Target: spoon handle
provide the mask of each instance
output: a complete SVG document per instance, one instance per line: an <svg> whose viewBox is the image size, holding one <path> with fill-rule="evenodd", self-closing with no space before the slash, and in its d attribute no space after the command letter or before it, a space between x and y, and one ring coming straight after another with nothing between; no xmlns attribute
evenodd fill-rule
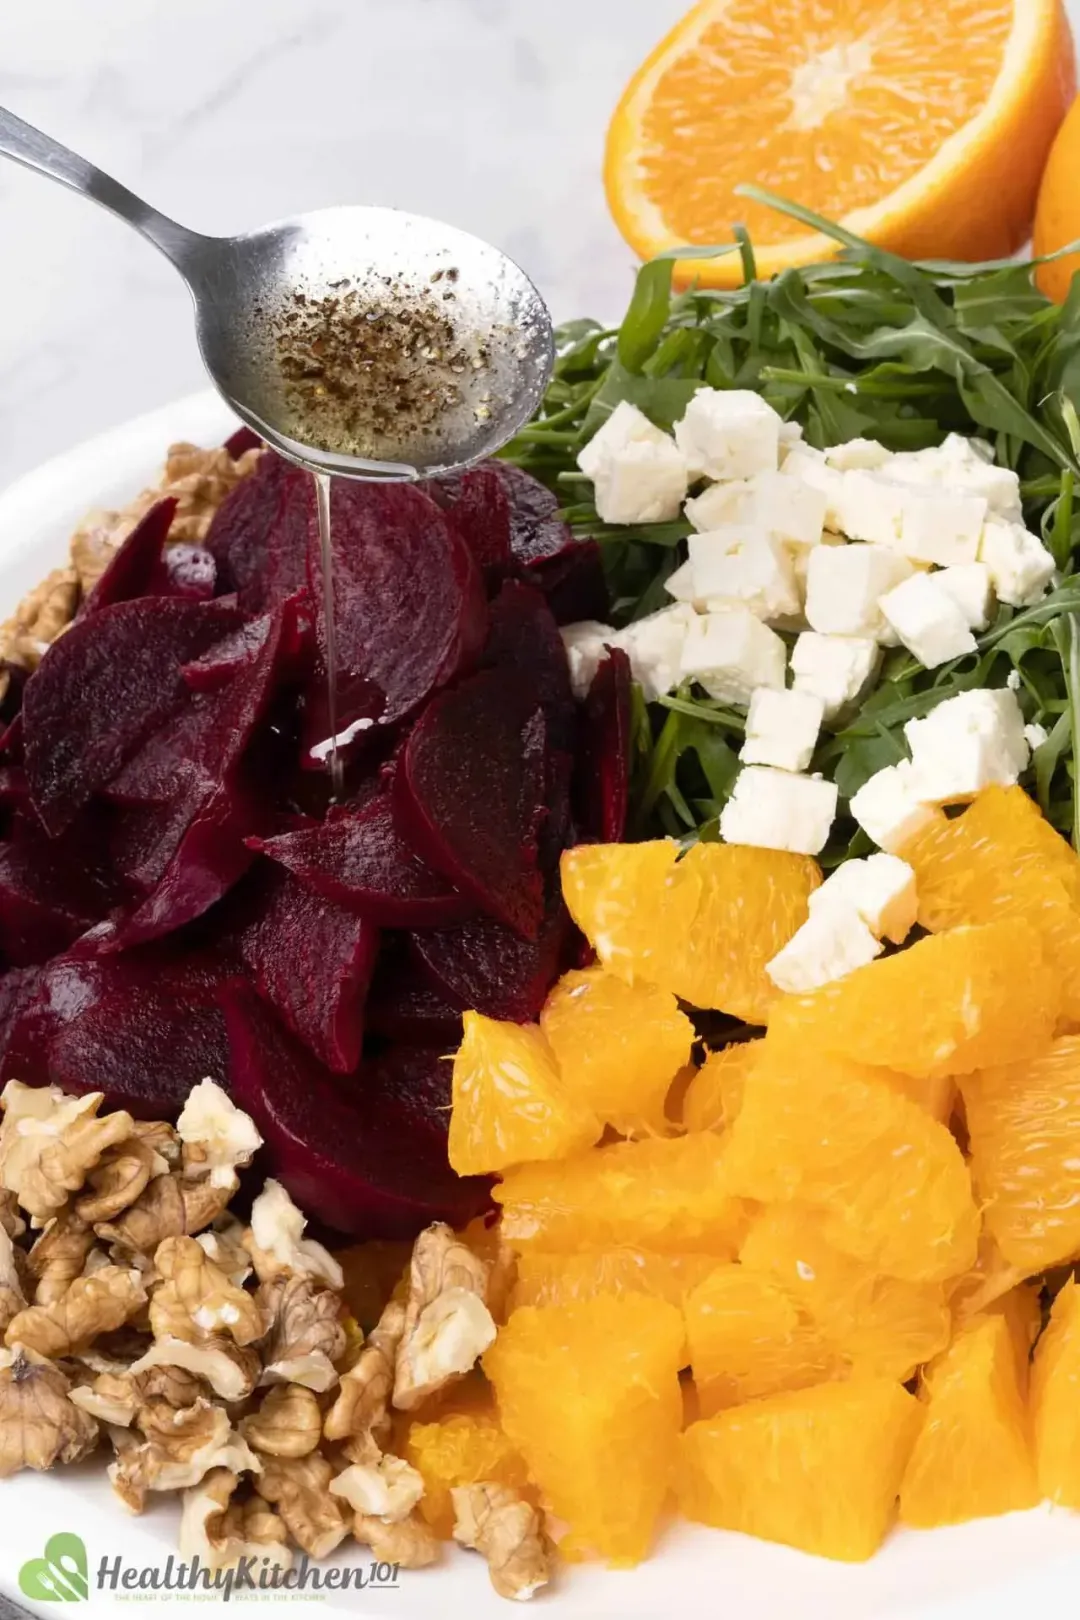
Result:
<svg viewBox="0 0 1080 1620"><path fill-rule="evenodd" d="M207 240L158 212L94 165L27 123L5 108L0 107L0 153L87 196L130 224L157 247L183 272L186 258Z"/></svg>

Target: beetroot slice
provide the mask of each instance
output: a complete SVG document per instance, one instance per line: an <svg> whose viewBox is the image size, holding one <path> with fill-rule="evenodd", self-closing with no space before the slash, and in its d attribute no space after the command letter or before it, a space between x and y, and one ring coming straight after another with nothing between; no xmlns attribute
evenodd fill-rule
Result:
<svg viewBox="0 0 1080 1620"><path fill-rule="evenodd" d="M171 496L159 502L148 511L118 548L80 608L78 617L82 618L107 606L151 594L173 594L167 590L151 590L156 579L160 583L163 551L178 504Z"/></svg>
<svg viewBox="0 0 1080 1620"><path fill-rule="evenodd" d="M509 462L493 460L482 465L494 471L502 486L509 508L511 549L516 563L526 564L557 554L574 541L569 527L558 515L559 501L552 491L529 473Z"/></svg>
<svg viewBox="0 0 1080 1620"><path fill-rule="evenodd" d="M549 745L561 749L572 749L576 714L566 649L554 618L541 591L529 584L508 580L490 606L490 629L481 660L481 666L512 670L529 683L546 716Z"/></svg>
<svg viewBox="0 0 1080 1620"><path fill-rule="evenodd" d="M119 897L92 868L88 855L97 856L97 849L77 851L72 836L52 841L23 824L18 824L12 840L0 845L0 952L5 960L18 967L43 962L63 951L104 916Z"/></svg>
<svg viewBox="0 0 1080 1620"><path fill-rule="evenodd" d="M599 545L591 539L571 541L562 551L548 558L538 559L528 566L525 576L542 590L557 624L565 625L589 619L603 621L609 619L610 601Z"/></svg>
<svg viewBox="0 0 1080 1620"><path fill-rule="evenodd" d="M418 1138L427 1138L441 1153L446 1154L452 1101L453 1055L444 1044L396 1044L363 1063L355 1083L366 1092L372 1091L384 1100L384 1106L399 1114L404 1128Z"/></svg>
<svg viewBox="0 0 1080 1620"><path fill-rule="evenodd" d="M306 887L332 901L355 910L371 922L388 927L439 926L458 921L471 913L473 906L414 854L395 826L389 795L383 794L354 812L339 812L322 824L261 841L255 839L253 846L293 873Z"/></svg>
<svg viewBox="0 0 1080 1620"><path fill-rule="evenodd" d="M221 603L204 604L158 598L147 598L106 607L77 623L51 647L26 688L23 711L26 771L33 803L48 832L58 834L149 736L178 712L187 695L181 669L237 625L236 609Z"/></svg>
<svg viewBox="0 0 1080 1620"><path fill-rule="evenodd" d="M621 649L611 649L598 667L581 710L579 740L574 785L574 799L579 832L588 839L603 842L621 842L625 832L629 800L632 681L629 659Z"/></svg>
<svg viewBox="0 0 1080 1620"><path fill-rule="evenodd" d="M244 613L258 613L295 594L306 580L306 501L311 479L269 451L261 457L254 471L236 485L214 515L206 539L206 548L217 564L219 590L235 591Z"/></svg>
<svg viewBox="0 0 1080 1620"><path fill-rule="evenodd" d="M509 502L511 543L515 563L525 570L525 576L542 590L559 625L591 618L606 620L609 602L599 547L590 539L576 540L567 524L558 516L559 502L555 494L530 474L508 462L497 461L483 464L495 468Z"/></svg>
<svg viewBox="0 0 1080 1620"><path fill-rule="evenodd" d="M484 464L454 476L433 481L428 487L433 497L448 514L453 525L463 537L479 566L489 579L497 579L509 570L512 561L509 499L498 471L493 464Z"/></svg>
<svg viewBox="0 0 1080 1620"><path fill-rule="evenodd" d="M369 992L365 1015L366 1028L370 1033L404 1044L436 1044L442 1052L455 1051L462 1037L461 1008L448 1001L426 974L410 958L404 941L384 936L383 946Z"/></svg>
<svg viewBox="0 0 1080 1620"><path fill-rule="evenodd" d="M528 938L536 938L543 915L543 891L538 865L538 831L544 810L543 750L536 747L537 728L543 717L526 685L501 670L480 673L434 699L409 734L394 782L395 808L401 829L421 856L484 909Z"/></svg>
<svg viewBox="0 0 1080 1620"><path fill-rule="evenodd" d="M255 431L245 425L238 428L225 442L224 447L234 461L238 461L248 450L263 448L263 441Z"/></svg>
<svg viewBox="0 0 1080 1620"><path fill-rule="evenodd" d="M488 1206L489 1182L480 1178L458 1178L448 1165L444 1138L416 1128L416 1105L406 1106L385 1067L365 1069L347 1083L330 1075L251 997L231 997L225 1011L230 1045L230 1085L238 1104L251 1114L264 1139L268 1172L282 1182L305 1213L341 1233L361 1238L408 1238L436 1219L460 1227Z"/></svg>
<svg viewBox="0 0 1080 1620"><path fill-rule="evenodd" d="M0 977L0 1071L2 1071L11 1040L12 1031L24 1013L34 1002L39 992L45 970L41 965L10 969Z"/></svg>
<svg viewBox="0 0 1080 1620"><path fill-rule="evenodd" d="M569 918L560 904L551 907L536 941L526 941L493 919L479 918L453 929L417 932L408 937L413 958L438 991L461 1010L473 1009L495 1019L525 1023L537 1017L561 969L563 953L569 936Z"/></svg>
<svg viewBox="0 0 1080 1620"><path fill-rule="evenodd" d="M244 919L236 937L237 948L260 994L274 1007L289 1027L327 1067L342 1074L354 1069L362 1049L364 1002L378 952L379 930L358 914L315 895L290 873L264 862L251 876L249 891L240 902Z"/></svg>

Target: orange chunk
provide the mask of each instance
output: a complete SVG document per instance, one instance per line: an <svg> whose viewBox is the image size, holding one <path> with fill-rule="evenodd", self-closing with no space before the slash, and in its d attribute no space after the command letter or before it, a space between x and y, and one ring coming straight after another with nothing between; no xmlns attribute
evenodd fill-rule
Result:
<svg viewBox="0 0 1080 1620"><path fill-rule="evenodd" d="M673 839L632 844L580 845L562 853L560 868L563 896L572 917L594 948L602 965L626 980L666 985L665 960L694 926L701 896L700 879L694 870L678 860L679 846Z"/></svg>
<svg viewBox="0 0 1080 1620"><path fill-rule="evenodd" d="M664 1100L679 1070L688 1063L696 1032L671 992L645 983L629 983L599 967L566 973L552 991L541 1014L541 1028L553 1052L565 1087L579 1102L622 1135L666 1131Z"/></svg>
<svg viewBox="0 0 1080 1620"><path fill-rule="evenodd" d="M776 1010L775 1024L806 1050L818 1048L867 1064L882 1066L924 1079L966 1074L991 1062L1014 1062L1033 1057L1048 1046L1060 1011L1060 976L1044 961L1040 936L1026 919L1015 918L929 936L891 956L883 957L806 996L784 998Z"/></svg>
<svg viewBox="0 0 1080 1620"><path fill-rule="evenodd" d="M527 1467L504 1433L492 1399L486 1412L452 1413L429 1422L410 1422L401 1453L421 1475L425 1491L418 1506L422 1515L443 1539L451 1538L455 1516L450 1492L453 1487L489 1481L525 1491L529 1484Z"/></svg>
<svg viewBox="0 0 1080 1620"><path fill-rule="evenodd" d="M778 1205L765 1209L754 1219L739 1254L743 1267L776 1279L845 1364L860 1374L885 1376L904 1381L948 1344L951 1320L942 1284L913 1282L879 1273L833 1247L824 1237L824 1218L815 1210L800 1205Z"/></svg>
<svg viewBox="0 0 1080 1620"><path fill-rule="evenodd" d="M760 1054L762 1043L759 1039L734 1043L718 1051L710 1053L690 1083L683 1099L682 1122L689 1131L717 1130L732 1123L741 1106L745 1077Z"/></svg>
<svg viewBox="0 0 1080 1620"><path fill-rule="evenodd" d="M571 1554L597 1556L617 1565L631 1565L646 1555L669 1488L683 1412L678 1372L683 1350L684 1329L680 1313L667 1303L635 1293L619 1297L604 1295L574 1304L516 1310L484 1358L484 1368L494 1385L503 1427L556 1515L570 1527L560 1549Z"/></svg>
<svg viewBox="0 0 1080 1620"><path fill-rule="evenodd" d="M675 1138L612 1143L553 1164L521 1164L508 1172L492 1194L503 1210L502 1231L510 1245L573 1253L585 1248L609 1248L627 1245L678 1253L692 1251L733 1258L746 1226L746 1206L726 1190L723 1170L726 1143L711 1132Z"/></svg>
<svg viewBox="0 0 1080 1620"><path fill-rule="evenodd" d="M1056 1296L1047 1326L1037 1344L1032 1367L1030 1401L1038 1482L1041 1495L1054 1503L1076 1509L1080 1506L1080 1293L1075 1280L1070 1278Z"/></svg>
<svg viewBox="0 0 1080 1620"><path fill-rule="evenodd" d="M985 1069L963 1081L963 1090L970 1141L970 1159L976 1192L984 1207L984 1222L1006 1261L1027 1276L1080 1254L1080 1200L1077 1196L1077 1166L1080 1162L1080 1036L1072 1035L1058 1039L1045 1052L1026 1063Z"/></svg>
<svg viewBox="0 0 1080 1620"><path fill-rule="evenodd" d="M453 1102L449 1133L449 1156L452 1167L461 1175L490 1173L529 1159L556 1159L592 1144L602 1132L597 1116L570 1092L561 1079L548 1043L539 1028L492 1020L472 1011L464 1014L464 1036L453 1065Z"/></svg>
<svg viewBox="0 0 1080 1620"><path fill-rule="evenodd" d="M922 1417L918 1402L897 1382L881 1378L831 1382L750 1402L690 1426L682 1439L679 1495L682 1511L690 1518L840 1560L861 1561L870 1557L881 1543L892 1521L899 1484Z"/></svg>
<svg viewBox="0 0 1080 1620"><path fill-rule="evenodd" d="M999 1314L1005 1320L1013 1346L1016 1363L1018 1387L1025 1399L1029 1390L1032 1352L1042 1327L1042 1313L1039 1284L1025 1282L1003 1294L987 1307L987 1315Z"/></svg>
<svg viewBox="0 0 1080 1620"><path fill-rule="evenodd" d="M775 1047L770 1032L762 1058L747 1078L742 1108L732 1128L723 1167L730 1192L761 1203L802 1201L819 1207L824 1240L877 1271L917 1283L942 1281L967 1269L975 1260L979 1221L967 1168L950 1131L869 1069L809 1050L797 1055L785 1043Z"/></svg>
<svg viewBox="0 0 1080 1620"><path fill-rule="evenodd" d="M706 1416L756 1397L821 1382L839 1371L837 1359L816 1328L787 1291L771 1277L734 1263L720 1266L687 1296L684 1307L691 1362L702 1414Z"/></svg>
<svg viewBox="0 0 1080 1620"><path fill-rule="evenodd" d="M1038 1499L1025 1407L1018 1382L1014 1343L1004 1316L997 1314L973 1320L924 1372L920 1397L927 1413L902 1481L899 1516L909 1525L926 1528L1033 1507Z"/></svg>
<svg viewBox="0 0 1080 1620"><path fill-rule="evenodd" d="M975 1263L968 1270L948 1283L947 1291L950 1307L957 1323L962 1325L972 1317L989 1309L994 1303L1024 1280L1026 1274L1022 1269L1009 1264L985 1226L980 1235Z"/></svg>
<svg viewBox="0 0 1080 1620"><path fill-rule="evenodd" d="M549 1252L528 1247L517 1260L517 1281L511 1297L511 1306L563 1304L605 1293L620 1295L629 1292L646 1294L680 1307L687 1292L723 1262L724 1255L665 1253L627 1245L608 1249L585 1249L575 1253Z"/></svg>

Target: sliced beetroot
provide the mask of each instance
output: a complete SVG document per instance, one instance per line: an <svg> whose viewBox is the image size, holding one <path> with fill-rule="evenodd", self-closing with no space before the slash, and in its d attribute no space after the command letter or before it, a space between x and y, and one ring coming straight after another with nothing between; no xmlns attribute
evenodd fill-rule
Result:
<svg viewBox="0 0 1080 1620"><path fill-rule="evenodd" d="M529 942L491 918L478 918L452 929L417 932L408 937L413 958L439 992L461 1010L476 1010L492 1018L524 1023L536 1018L563 964L562 959L569 935L569 920L561 903L550 908L537 939Z"/></svg>
<svg viewBox="0 0 1080 1620"><path fill-rule="evenodd" d="M167 590L153 590L154 582L161 584L165 545L178 504L176 498L170 497L159 502L146 513L116 551L79 609L80 618L116 603L128 601L151 594L174 594Z"/></svg>
<svg viewBox="0 0 1080 1620"><path fill-rule="evenodd" d="M238 461L246 452L263 448L263 441L255 431L245 425L238 428L225 442L224 447L234 461Z"/></svg>
<svg viewBox="0 0 1080 1620"><path fill-rule="evenodd" d="M307 505L311 484L309 477L269 451L261 457L254 471L236 485L215 514L206 538L206 548L217 564L219 590L235 591L244 613L260 613L296 593L306 582Z"/></svg>
<svg viewBox="0 0 1080 1620"><path fill-rule="evenodd" d="M543 716L527 686L505 671L494 670L480 673L434 699L409 734L394 781L395 811L403 832L422 857L485 910L529 938L536 938L543 915L543 888L538 866L538 831L544 809L543 752L536 748L536 726Z"/></svg>
<svg viewBox="0 0 1080 1620"><path fill-rule="evenodd" d="M538 559L526 567L526 576L542 590L557 623L562 626L588 619L605 621L609 618L610 600L599 546L591 539L573 540L561 551L550 557Z"/></svg>
<svg viewBox="0 0 1080 1620"><path fill-rule="evenodd" d="M42 966L11 968L0 976L0 1072L2 1072L14 1028L22 1016L33 1003L39 992L45 970Z"/></svg>
<svg viewBox="0 0 1080 1620"><path fill-rule="evenodd" d="M495 465L488 462L457 475L433 481L428 487L433 497L447 512L452 523L467 543L478 565L490 581L508 572L512 562L510 504L503 482Z"/></svg>
<svg viewBox="0 0 1080 1620"><path fill-rule="evenodd" d="M625 832L629 798L632 680L629 659L621 649L611 649L596 671L580 713L580 731L574 785L574 801L579 832L583 837L600 842L621 842Z"/></svg>
<svg viewBox="0 0 1080 1620"><path fill-rule="evenodd" d="M559 863L563 850L572 839L572 785L575 762L574 756L561 750L548 749L545 760L546 807L538 838L540 868L549 886L557 884Z"/></svg>
<svg viewBox="0 0 1080 1620"><path fill-rule="evenodd" d="M248 892L241 901L243 921L236 934L236 946L258 990L321 1062L339 1074L351 1071L359 1061L362 1046L364 1002L378 952L379 929L354 912L316 895L285 869L263 862L249 880Z"/></svg>
<svg viewBox="0 0 1080 1620"><path fill-rule="evenodd" d="M561 749L572 749L576 714L566 650L556 622L542 592L536 586L516 581L506 581L490 605L490 629L480 663L485 667L512 670L530 685L546 716L549 745Z"/></svg>
<svg viewBox="0 0 1080 1620"><path fill-rule="evenodd" d="M95 848L78 852L70 836L52 841L20 820L10 841L0 844L0 956L17 967L44 962L64 950L102 918L119 897L93 867L99 851Z"/></svg>
<svg viewBox="0 0 1080 1620"><path fill-rule="evenodd" d="M340 811L321 824L254 843L254 847L294 874L306 887L332 901L357 911L371 922L386 927L440 926L461 920L475 908L443 878L420 860L396 828L389 795L383 793L355 811Z"/></svg>
<svg viewBox="0 0 1080 1620"><path fill-rule="evenodd" d="M404 941L386 935L369 992L365 1016L366 1028L372 1034L400 1043L438 1046L443 1052L455 1050L462 1036L461 1008L450 1002L411 958Z"/></svg>
<svg viewBox="0 0 1080 1620"><path fill-rule="evenodd" d="M448 1165L444 1136L416 1128L417 1104L404 1105L395 1072L384 1067L365 1068L346 1082L327 1073L251 995L231 997L225 1011L230 1043L230 1085L237 1102L253 1117L263 1137L268 1172L283 1183L304 1212L338 1232L359 1238L407 1238L439 1219L459 1228L488 1207L489 1182L481 1178L458 1178Z"/></svg>
<svg viewBox="0 0 1080 1620"><path fill-rule="evenodd" d="M567 524L558 516L559 501L552 491L529 473L509 462L493 460L482 465L494 471L503 489L509 508L511 546L514 559L520 564L526 564L555 555L572 542L572 534Z"/></svg>
<svg viewBox="0 0 1080 1620"><path fill-rule="evenodd" d="M483 464L495 468L509 503L512 553L515 561L525 572L525 576L542 590L559 625L589 619L606 620L609 602L599 548L592 539L576 540L567 524L559 516L559 498L531 474L509 463L496 461Z"/></svg>
<svg viewBox="0 0 1080 1620"><path fill-rule="evenodd" d="M238 624L237 609L222 603L194 603L163 598L145 598L109 606L73 625L50 649L26 687L23 712L26 771L33 804L47 831L58 834L147 738L176 714L188 696L182 669Z"/></svg>
<svg viewBox="0 0 1080 1620"><path fill-rule="evenodd" d="M452 1098L453 1049L439 1043L393 1045L373 1058L366 1059L356 1079L356 1084L366 1091L373 1091L384 1100L384 1107L399 1115L405 1129L429 1140L445 1155L447 1148Z"/></svg>

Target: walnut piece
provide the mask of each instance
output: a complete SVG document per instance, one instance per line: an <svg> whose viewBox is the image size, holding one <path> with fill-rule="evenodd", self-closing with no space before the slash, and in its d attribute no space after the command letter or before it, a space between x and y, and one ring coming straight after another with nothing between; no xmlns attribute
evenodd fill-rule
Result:
<svg viewBox="0 0 1080 1620"><path fill-rule="evenodd" d="M254 1484L258 1494L276 1507L290 1534L303 1551L313 1558L327 1557L349 1533L350 1523L338 1503L328 1492L333 1470L330 1464L319 1452L292 1459L264 1457L262 1471Z"/></svg>
<svg viewBox="0 0 1080 1620"><path fill-rule="evenodd" d="M177 1131L184 1148L184 1166L189 1179L205 1178L212 1187L234 1191L238 1185L237 1169L246 1167L262 1144L262 1139L249 1116L237 1108L221 1087L208 1078L193 1086L177 1121Z"/></svg>
<svg viewBox="0 0 1080 1620"><path fill-rule="evenodd" d="M347 1343L342 1321L342 1305L338 1295L316 1286L308 1277L283 1275L259 1286L255 1298L269 1327L263 1349L263 1383L298 1383L318 1392L325 1392L338 1381L336 1364L343 1356Z"/></svg>
<svg viewBox="0 0 1080 1620"><path fill-rule="evenodd" d="M5 1335L7 1345L22 1345L52 1359L76 1354L100 1334L114 1330L132 1319L146 1303L147 1295L139 1274L116 1266L109 1266L91 1276L77 1278L60 1298L47 1305L31 1305L15 1316L8 1325Z"/></svg>
<svg viewBox="0 0 1080 1620"><path fill-rule="evenodd" d="M26 1303L14 1245L11 1238L4 1229L0 1227L0 1332L5 1331L9 1323L25 1310Z"/></svg>
<svg viewBox="0 0 1080 1620"><path fill-rule="evenodd" d="M355 1538L361 1543L370 1547L376 1561L396 1564L405 1569L416 1569L429 1566L437 1561L440 1555L440 1544L433 1530L418 1513L413 1512L404 1519L388 1523L381 1518L358 1513L354 1515L352 1527Z"/></svg>
<svg viewBox="0 0 1080 1620"><path fill-rule="evenodd" d="M241 1348L262 1339L267 1327L254 1297L234 1285L192 1237L176 1236L165 1239L154 1252L154 1267L162 1280L153 1293L150 1305L150 1322L155 1338L170 1337L197 1343L214 1335L227 1334Z"/></svg>
<svg viewBox="0 0 1080 1620"><path fill-rule="evenodd" d="M227 1215L218 1219L210 1231L200 1233L196 1240L210 1259L222 1270L233 1284L240 1287L252 1274L252 1261L244 1242L244 1229L241 1223L233 1217Z"/></svg>
<svg viewBox="0 0 1080 1620"><path fill-rule="evenodd" d="M229 1188L216 1188L204 1181L190 1182L180 1172L153 1178L138 1199L113 1222L98 1223L95 1229L97 1236L125 1254L151 1256L162 1241L170 1236L191 1235L200 1232L223 1213L232 1195Z"/></svg>
<svg viewBox="0 0 1080 1620"><path fill-rule="evenodd" d="M179 1552L184 1559L198 1558L203 1566L212 1570L234 1567L244 1558L267 1559L279 1569L290 1568L292 1561L284 1523L257 1495L242 1503L234 1500L239 1482L238 1475L226 1468L213 1469L198 1485L187 1489L183 1495L179 1535Z"/></svg>
<svg viewBox="0 0 1080 1620"><path fill-rule="evenodd" d="M152 1140L135 1134L106 1151L86 1177L84 1190L75 1203L75 1213L89 1225L111 1221L138 1199L152 1178L169 1173L169 1163L154 1147Z"/></svg>
<svg viewBox="0 0 1080 1620"><path fill-rule="evenodd" d="M386 1455L370 1463L352 1464L334 1478L329 1487L332 1494L345 1500L356 1513L381 1519L386 1523L394 1523L406 1518L418 1504L424 1492L423 1477L408 1462L398 1456Z"/></svg>
<svg viewBox="0 0 1080 1620"><path fill-rule="evenodd" d="M298 1384L283 1384L271 1388L264 1397L258 1410L243 1419L238 1427L246 1440L259 1452L278 1457L294 1458L308 1455L319 1446L322 1433L322 1413L316 1396L310 1389Z"/></svg>
<svg viewBox="0 0 1080 1620"><path fill-rule="evenodd" d="M99 1373L90 1383L74 1385L69 1396L73 1403L103 1424L126 1428L134 1421L139 1407L139 1392L129 1374Z"/></svg>
<svg viewBox="0 0 1080 1620"><path fill-rule="evenodd" d="M490 1578L495 1591L502 1597L521 1601L530 1599L551 1578L551 1556L540 1513L513 1489L497 1483L482 1482L451 1488L455 1517L453 1536L459 1544L479 1551L488 1562Z"/></svg>
<svg viewBox="0 0 1080 1620"><path fill-rule="evenodd" d="M141 1410L139 1421L150 1431L141 1440L125 1429L109 1430L117 1456L107 1472L118 1495L128 1506L145 1498L145 1493L186 1489L199 1483L212 1468L224 1468L235 1472L258 1471L261 1463L232 1428L227 1411L201 1398L187 1408L175 1409L162 1402L157 1408Z"/></svg>
<svg viewBox="0 0 1080 1620"><path fill-rule="evenodd" d="M93 1418L73 1405L69 1397L69 1382L60 1369L20 1347L0 1354L0 1479L25 1468L41 1471L81 1459L96 1447L99 1429Z"/></svg>
<svg viewBox="0 0 1080 1620"><path fill-rule="evenodd" d="M36 1280L34 1303L40 1305L49 1305L61 1299L76 1279L82 1275L94 1245L94 1233L74 1211L65 1209L47 1222L28 1253L27 1262L30 1273Z"/></svg>
<svg viewBox="0 0 1080 1620"><path fill-rule="evenodd" d="M404 1329L405 1309L403 1302L390 1300L364 1345L356 1362L341 1378L339 1392L325 1419L324 1434L329 1441L346 1442L347 1453L353 1461L362 1462L378 1455L390 1429L389 1409L397 1350Z"/></svg>
<svg viewBox="0 0 1080 1620"><path fill-rule="evenodd" d="M0 625L0 661L31 672L36 669L48 648L73 620L79 600L78 577L73 567L64 567L53 571L22 599L13 615ZM10 672L4 671L0 686L0 698L5 695L10 681Z"/></svg>
<svg viewBox="0 0 1080 1620"><path fill-rule="evenodd" d="M182 1370L204 1380L218 1397L230 1403L244 1400L253 1392L259 1377L260 1365L257 1353L251 1349L237 1347L232 1339L220 1336L194 1343L169 1337L155 1340L148 1350L128 1369L133 1374L141 1374L153 1368L168 1368Z"/></svg>
<svg viewBox="0 0 1080 1620"><path fill-rule="evenodd" d="M488 1267L445 1224L436 1223L420 1234L415 1244L409 1270L409 1287L402 1338L397 1355L392 1405L410 1411L432 1394L468 1373L496 1337L496 1326L486 1303Z"/></svg>
<svg viewBox="0 0 1080 1620"><path fill-rule="evenodd" d="M82 1187L85 1177L106 1150L132 1133L133 1122L128 1112L120 1110L98 1120L96 1116L104 1095L98 1092L68 1099L55 1088L30 1088L11 1080L0 1095L5 1114L0 1130L0 1185L15 1193L22 1208L38 1221L48 1219L66 1203L68 1195Z"/></svg>
<svg viewBox="0 0 1080 1620"><path fill-rule="evenodd" d="M268 1282L279 1276L307 1276L335 1290L342 1290L344 1278L341 1266L320 1243L303 1237L307 1221L282 1184L269 1178L252 1206L250 1227L245 1237L260 1282Z"/></svg>
<svg viewBox="0 0 1080 1620"><path fill-rule="evenodd" d="M27 1226L19 1213L17 1198L14 1193L6 1189L0 1189L0 1227L10 1239L16 1239L24 1235Z"/></svg>

